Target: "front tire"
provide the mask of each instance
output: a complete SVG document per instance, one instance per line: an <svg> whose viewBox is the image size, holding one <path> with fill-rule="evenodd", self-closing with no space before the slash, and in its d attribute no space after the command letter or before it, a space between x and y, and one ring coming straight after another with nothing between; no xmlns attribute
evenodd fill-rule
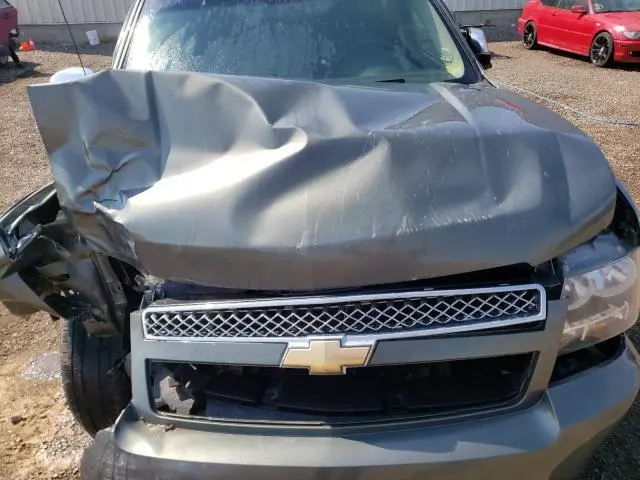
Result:
<svg viewBox="0 0 640 480"><path fill-rule="evenodd" d="M523 40L523 44L525 49L531 50L536 48L538 44L537 43L537 33L534 22L529 22L524 26Z"/></svg>
<svg viewBox="0 0 640 480"><path fill-rule="evenodd" d="M590 59L592 64L598 67L605 67L613 65L614 51L613 37L607 32L602 32L593 39L590 50Z"/></svg>
<svg viewBox="0 0 640 480"><path fill-rule="evenodd" d="M112 425L131 399L131 389L130 380L123 368L114 368L123 356L120 338L102 338L87 335L81 321L73 320L63 320L60 350L60 364L63 387L69 408L78 422L91 436L95 436L97 432Z"/></svg>

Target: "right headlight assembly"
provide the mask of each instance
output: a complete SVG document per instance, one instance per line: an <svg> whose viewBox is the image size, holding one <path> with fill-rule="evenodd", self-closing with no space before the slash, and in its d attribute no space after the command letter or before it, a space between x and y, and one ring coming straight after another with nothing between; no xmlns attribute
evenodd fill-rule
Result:
<svg viewBox="0 0 640 480"><path fill-rule="evenodd" d="M565 278L563 289L563 297L569 301L561 344L561 353L565 353L595 344L625 332L636 322L639 313L640 299L640 284L639 280L640 268L638 248L613 261L609 261L596 268L580 272L572 273L576 269L572 262L580 263L580 257L595 253L602 244L595 241L581 252L569 254L564 260ZM605 259L621 249L619 242L613 242L610 237L604 241Z"/></svg>

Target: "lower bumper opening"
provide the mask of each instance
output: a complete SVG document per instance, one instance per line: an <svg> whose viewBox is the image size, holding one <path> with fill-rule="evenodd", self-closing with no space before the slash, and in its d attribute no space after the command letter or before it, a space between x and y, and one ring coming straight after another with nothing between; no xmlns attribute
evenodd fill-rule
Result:
<svg viewBox="0 0 640 480"><path fill-rule="evenodd" d="M623 351L625 347L624 342L624 336L621 335L589 347L572 352L558 357L556 361L550 382L550 387L572 376L585 371L591 368L608 362L618 357Z"/></svg>
<svg viewBox="0 0 640 480"><path fill-rule="evenodd" d="M327 424L344 424L383 421L467 412L507 406L518 401L526 388L535 360L535 353L478 359L450 361L394 366L383 366L349 369L346 375L330 376L312 376L304 370L273 367L226 366L220 365L186 363L148 362L149 388L158 414L205 418L216 421Z"/></svg>

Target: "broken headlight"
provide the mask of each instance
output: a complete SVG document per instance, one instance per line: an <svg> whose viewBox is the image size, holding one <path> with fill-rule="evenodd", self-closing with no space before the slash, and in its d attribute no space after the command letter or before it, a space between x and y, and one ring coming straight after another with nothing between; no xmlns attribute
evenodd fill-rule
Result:
<svg viewBox="0 0 640 480"><path fill-rule="evenodd" d="M637 249L615 260L609 258L624 250L619 241L614 235L598 239L573 251L564 258L565 280L563 288L563 297L569 301L561 344L561 353L565 353L603 341L625 332L635 323L638 317L640 300L639 265L640 256ZM599 254L610 260L598 267L580 271L587 256L598 258Z"/></svg>

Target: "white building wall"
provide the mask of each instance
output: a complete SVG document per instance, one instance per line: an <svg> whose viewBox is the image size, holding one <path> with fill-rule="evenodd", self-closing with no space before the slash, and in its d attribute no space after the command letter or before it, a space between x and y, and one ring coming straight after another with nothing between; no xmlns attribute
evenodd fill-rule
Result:
<svg viewBox="0 0 640 480"><path fill-rule="evenodd" d="M68 20L71 24L88 23L121 23L134 0L61 0ZM12 4L19 10L19 24L24 25L47 25L65 23L57 0L11 0Z"/></svg>
<svg viewBox="0 0 640 480"><path fill-rule="evenodd" d="M121 23L134 0L61 0L69 22L73 24L90 23ZM11 0L19 11L21 25L47 25L63 23L63 18L57 0ZM513 9L521 9L526 0L444 0L453 11L479 11Z"/></svg>
<svg viewBox="0 0 640 480"><path fill-rule="evenodd" d="M526 0L444 0L444 1L452 11L477 11L500 10L506 10L519 9L523 8Z"/></svg>

